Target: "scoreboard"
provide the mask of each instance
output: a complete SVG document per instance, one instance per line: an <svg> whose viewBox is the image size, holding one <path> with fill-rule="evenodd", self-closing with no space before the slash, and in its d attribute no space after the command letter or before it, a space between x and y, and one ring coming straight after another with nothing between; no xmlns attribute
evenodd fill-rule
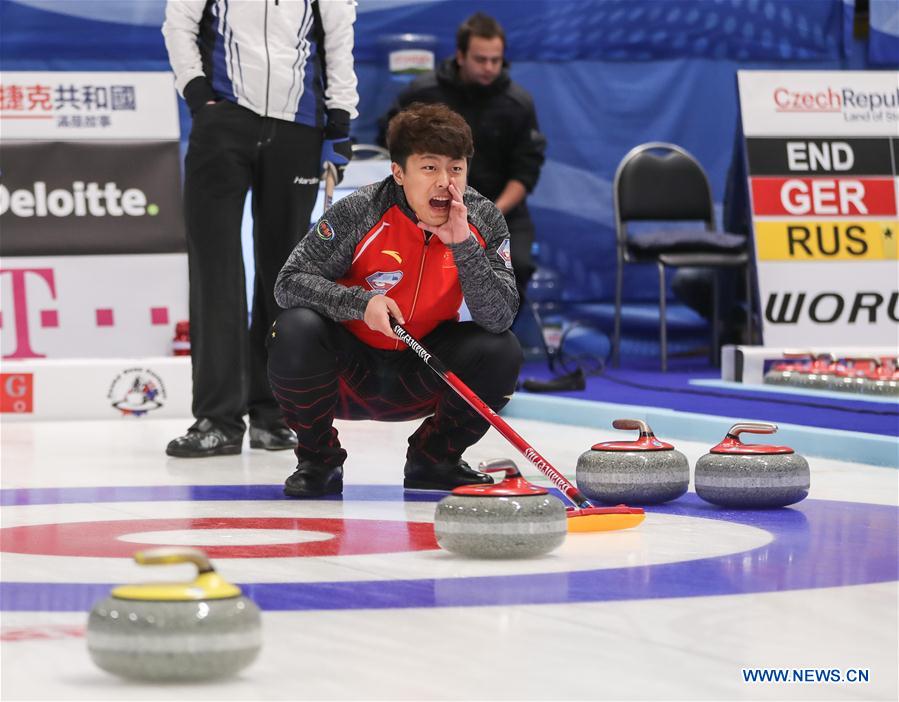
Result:
<svg viewBox="0 0 899 702"><path fill-rule="evenodd" d="M899 72L740 71L738 77L753 223L755 261L758 273L765 344L770 346L871 345L899 346L899 211L896 206L899 189Z"/></svg>

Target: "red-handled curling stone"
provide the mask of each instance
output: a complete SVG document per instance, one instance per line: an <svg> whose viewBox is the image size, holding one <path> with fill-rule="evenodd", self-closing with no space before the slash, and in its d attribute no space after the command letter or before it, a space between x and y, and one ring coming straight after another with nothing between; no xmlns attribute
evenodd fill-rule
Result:
<svg viewBox="0 0 899 702"><path fill-rule="evenodd" d="M781 385L791 385L796 383L801 375L806 372L811 363L811 352L788 351L783 353L784 360L775 362L769 370L765 374L763 380L764 384Z"/></svg>
<svg viewBox="0 0 899 702"><path fill-rule="evenodd" d="M880 364L867 374L867 377L863 387L863 392L867 394L871 394L891 396L895 396L899 395L899 371L897 367L896 359L892 357L881 357Z"/></svg>
<svg viewBox="0 0 899 702"><path fill-rule="evenodd" d="M544 488L532 485L521 476L514 462L508 459L496 459L479 464L479 469L484 472L506 472L503 481L490 485L469 485L459 487L438 503L435 514L434 531L438 545L448 551L474 558L528 558L548 553L562 544L568 531L567 518L563 503Z"/></svg>
<svg viewBox="0 0 899 702"><path fill-rule="evenodd" d="M801 376L799 383L800 387L815 389L827 389L835 379L845 373L846 366L838 361L834 355L829 353L819 355L817 359L812 362L809 372Z"/></svg>
<svg viewBox="0 0 899 702"><path fill-rule="evenodd" d="M807 461L788 446L756 444L744 444L739 437L742 433L771 434L777 431L776 425L769 423L739 423L732 426L723 441L712 448L709 453L699 459L695 468L695 488L699 497L711 503L727 507L748 508L768 508L781 507L798 502L807 497L810 484L810 473Z"/></svg>
<svg viewBox="0 0 899 702"><path fill-rule="evenodd" d="M845 371L831 379L828 389L840 392L859 393L864 392L867 378L869 374L874 372L879 363L877 359L865 357L851 357L844 360Z"/></svg>
<svg viewBox="0 0 899 702"><path fill-rule="evenodd" d="M686 493L689 483L689 464L685 456L670 444L657 439L646 422L634 419L618 419L613 422L613 428L624 430L639 430L639 437L632 441L617 441L598 443L580 456L577 466L576 479L578 488L591 499L608 504L628 503L633 504L656 504L672 500Z"/></svg>

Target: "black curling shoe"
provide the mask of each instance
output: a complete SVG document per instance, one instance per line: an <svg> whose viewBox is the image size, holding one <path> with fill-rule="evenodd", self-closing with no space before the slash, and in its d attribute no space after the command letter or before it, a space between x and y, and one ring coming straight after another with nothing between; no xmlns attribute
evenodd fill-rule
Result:
<svg viewBox="0 0 899 702"><path fill-rule="evenodd" d="M186 434L170 441L166 448L166 455L182 458L197 458L240 454L243 440L243 431L229 433L217 426L207 418L199 420L190 428Z"/></svg>
<svg viewBox="0 0 899 702"><path fill-rule="evenodd" d="M343 466L337 466L333 467L305 461L300 463L295 471L285 482L284 493L288 497L311 498L332 495L338 495L342 493L343 483Z"/></svg>
<svg viewBox="0 0 899 702"><path fill-rule="evenodd" d="M291 429L284 425L278 425L270 427L256 426L251 425L249 432L250 441L249 442L251 448L256 449L262 449L271 451L293 449L297 447L297 440L295 435Z"/></svg>
<svg viewBox="0 0 899 702"><path fill-rule="evenodd" d="M406 462L404 471L405 475L404 484L404 489L423 490L450 491L457 487L465 485L490 484L494 482L489 475L472 469L464 460L448 461L435 464L421 464L410 459Z"/></svg>

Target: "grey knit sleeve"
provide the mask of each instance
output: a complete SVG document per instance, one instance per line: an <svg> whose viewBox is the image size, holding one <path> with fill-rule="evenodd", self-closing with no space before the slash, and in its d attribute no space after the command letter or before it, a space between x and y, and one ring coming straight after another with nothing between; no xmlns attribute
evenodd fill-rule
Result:
<svg viewBox="0 0 899 702"><path fill-rule="evenodd" d="M461 243L450 245L459 275L464 298L474 321L488 331L498 333L511 328L519 303L511 262L509 232L504 217L492 202L469 187L466 191L463 199L468 211L469 222L474 225L487 244L484 249L473 236Z"/></svg>
<svg viewBox="0 0 899 702"><path fill-rule="evenodd" d="M305 307L310 308L335 321L357 320L363 318L368 301L377 293L359 286L349 287L333 282L349 271L356 246L364 235L376 222L380 214L373 205L373 193L375 186L367 186L338 201L316 223L290 254L275 283L275 300L281 308Z"/></svg>

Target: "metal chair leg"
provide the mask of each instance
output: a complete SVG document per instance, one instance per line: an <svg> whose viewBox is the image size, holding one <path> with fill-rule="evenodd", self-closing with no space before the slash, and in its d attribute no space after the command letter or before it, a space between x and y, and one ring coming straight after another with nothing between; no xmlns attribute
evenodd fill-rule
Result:
<svg viewBox="0 0 899 702"><path fill-rule="evenodd" d="M747 262L744 268L746 293L746 343L751 346L754 342L753 333L754 298L752 280L752 270L751 263Z"/></svg>
<svg viewBox="0 0 899 702"><path fill-rule="evenodd" d="M719 283L719 269L712 269L712 303L710 320L711 336L709 356L709 360L712 365L717 367L719 355Z"/></svg>
<svg viewBox="0 0 899 702"><path fill-rule="evenodd" d="M621 313L623 290L623 261L619 256L616 274L615 307L614 327L612 343L612 363L614 367L618 367L620 362L621 322Z"/></svg>
<svg viewBox="0 0 899 702"><path fill-rule="evenodd" d="M667 372L667 343L666 304L666 278L665 265L660 261L658 262L659 280L659 305L660 327L660 338L661 368L662 372Z"/></svg>
<svg viewBox="0 0 899 702"><path fill-rule="evenodd" d="M544 329L544 323L538 307L537 303L525 299L524 303L529 309L537 326L539 334L540 342L546 356L548 367L551 372L555 372L555 351L547 344Z"/></svg>

